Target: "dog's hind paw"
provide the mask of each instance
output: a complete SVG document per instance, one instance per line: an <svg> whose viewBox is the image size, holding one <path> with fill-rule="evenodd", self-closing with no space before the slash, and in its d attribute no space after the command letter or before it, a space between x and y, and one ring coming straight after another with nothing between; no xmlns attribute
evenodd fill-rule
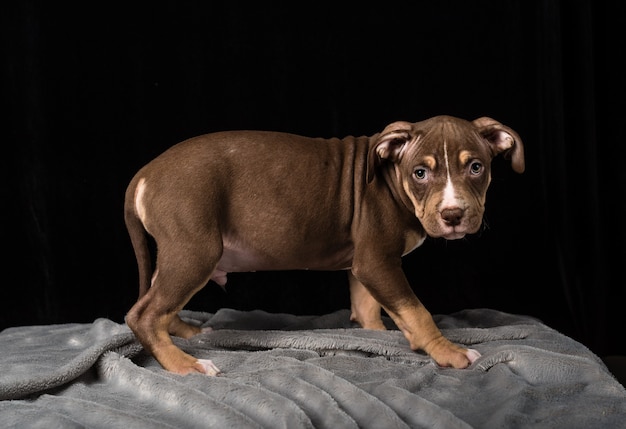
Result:
<svg viewBox="0 0 626 429"><path fill-rule="evenodd" d="M205 374L209 376L215 376L220 375L221 371L211 360L203 359L197 359L197 364L203 368Z"/></svg>

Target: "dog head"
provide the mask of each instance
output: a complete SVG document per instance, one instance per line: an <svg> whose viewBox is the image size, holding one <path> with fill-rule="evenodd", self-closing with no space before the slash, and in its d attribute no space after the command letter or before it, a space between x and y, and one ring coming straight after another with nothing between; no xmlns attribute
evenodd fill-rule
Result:
<svg viewBox="0 0 626 429"><path fill-rule="evenodd" d="M369 152L368 169L368 183L373 179L377 171L387 168L398 191L404 193L408 199L406 203L414 212L429 236L457 239L478 231L482 223L485 206L486 193L491 180L491 161L499 153L510 159L514 172L523 173L525 165L522 141L515 131L490 118L482 117L471 122L450 116L437 116L417 123L395 122L387 126L374 140Z"/></svg>

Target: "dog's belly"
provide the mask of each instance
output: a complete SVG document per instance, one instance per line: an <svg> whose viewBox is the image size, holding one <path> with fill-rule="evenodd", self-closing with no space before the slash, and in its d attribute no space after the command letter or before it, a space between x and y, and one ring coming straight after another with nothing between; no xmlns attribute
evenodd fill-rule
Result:
<svg viewBox="0 0 626 429"><path fill-rule="evenodd" d="M305 246L283 248L274 252L260 250L225 241L222 256L217 265L214 277L225 276L226 273L233 272L271 271L288 270L342 270L351 268L354 251L352 246L331 247L322 252L317 251Z"/></svg>

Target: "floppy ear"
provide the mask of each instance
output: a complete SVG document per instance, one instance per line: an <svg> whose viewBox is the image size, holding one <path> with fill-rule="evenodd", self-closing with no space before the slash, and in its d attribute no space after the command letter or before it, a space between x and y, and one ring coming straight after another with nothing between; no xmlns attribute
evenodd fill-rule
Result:
<svg viewBox="0 0 626 429"><path fill-rule="evenodd" d="M479 132L489 143L495 156L501 152L506 159L510 159L513 170L518 173L523 173L525 169L525 165L524 150L522 141L518 134L510 128L489 117L481 117L472 122Z"/></svg>
<svg viewBox="0 0 626 429"><path fill-rule="evenodd" d="M378 166L382 160L387 160L395 163L400 160L406 144L411 138L409 130L405 129L394 129L387 131L393 126L388 126L379 136L373 146L369 149L367 167L367 183L370 183L374 177Z"/></svg>

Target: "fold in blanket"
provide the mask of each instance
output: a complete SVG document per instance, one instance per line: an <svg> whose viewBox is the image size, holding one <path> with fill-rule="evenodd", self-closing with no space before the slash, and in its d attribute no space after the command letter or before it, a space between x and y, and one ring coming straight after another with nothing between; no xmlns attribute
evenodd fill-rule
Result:
<svg viewBox="0 0 626 429"><path fill-rule="evenodd" d="M349 320L349 310L321 316L298 316L257 311L246 312L224 309L214 314L184 310L180 316L194 324L213 327L213 331L187 340L175 338L176 345L199 358L212 359L223 372L218 378L196 374L182 377L165 371L142 349L126 325L99 318L92 323L8 328L0 334L0 419L5 428L45 427L134 428L238 427L341 428L467 428L471 427L578 428L626 428L626 393L597 356L582 345L530 317L514 315L487 309L468 310L450 315L434 316L438 325L450 340L477 349L483 355L466 371L438 367L426 354L411 351L402 335L387 318L388 331L372 331L356 328Z"/></svg>

